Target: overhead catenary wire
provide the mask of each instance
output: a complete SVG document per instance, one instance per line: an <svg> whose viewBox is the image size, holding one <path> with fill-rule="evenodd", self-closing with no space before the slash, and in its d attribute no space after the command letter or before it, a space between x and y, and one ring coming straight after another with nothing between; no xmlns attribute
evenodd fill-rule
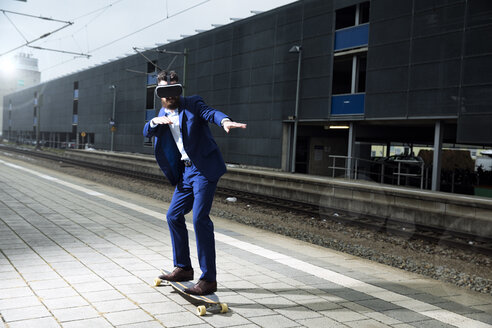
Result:
<svg viewBox="0 0 492 328"><path fill-rule="evenodd" d="M97 51L113 44L138 33L164 21L177 16L195 8L204 4L212 0L206 0L187 8L161 19L141 28L123 36L98 47L87 52L90 54L92 54ZM80 57L74 57L74 58L67 60L51 66L43 70L43 72L57 67L79 58Z"/></svg>
<svg viewBox="0 0 492 328"><path fill-rule="evenodd" d="M2 9L0 9L0 11L1 11L5 13L9 13L24 16L40 19L51 21L53 21L67 24L69 23L74 24L68 21L60 20L42 16L39 16L28 14L16 12Z"/></svg>
<svg viewBox="0 0 492 328"><path fill-rule="evenodd" d="M4 15L11 24L23 38L26 42L28 42L27 38L24 35L20 30L10 18L4 10L3 13Z"/></svg>
<svg viewBox="0 0 492 328"><path fill-rule="evenodd" d="M60 50L38 46L31 46L31 44L47 37L65 28L74 24L72 21L66 21L47 17L28 14L1 9L0 9L9 21L17 31L24 39L25 43L21 45L7 51L1 54L0 53L0 57L21 48L26 46L32 48L40 50L44 50L77 55L74 59L80 57L80 56L89 58L92 55L81 53L77 53L65 50ZM39 19L56 22L65 23L66 25L52 31L44 34L37 38L33 40L29 41L20 30L8 16L7 13ZM96 12L103 10L103 12L94 18L82 28L75 33L87 27L90 22L91 22L101 15L107 9L115 4L125 0L117 0L117 1L108 5L95 10L80 16L75 19L78 19L84 17ZM74 33L72 33L71 36L73 38ZM57 40L64 39L61 38Z"/></svg>
<svg viewBox="0 0 492 328"><path fill-rule="evenodd" d="M162 71L162 69L155 63L146 56L140 51L139 51L137 47L133 47L134 51L135 51L142 56L150 63L156 68L160 71Z"/></svg>
<svg viewBox="0 0 492 328"><path fill-rule="evenodd" d="M72 19L73 21L77 21L82 18L98 12L101 11L101 12L92 18L84 25L70 34L71 35L66 35L61 37L57 39L51 40L54 41L60 41L66 39L70 37L74 38L74 35L78 33L83 30L86 30L86 33L89 25L102 15L111 7L125 0L119 0L110 4L85 14ZM90 48L87 46L87 52ZM90 44L87 41L87 45ZM45 41L44 43L48 42L49 41Z"/></svg>
<svg viewBox="0 0 492 328"><path fill-rule="evenodd" d="M1 54L0 53L0 57L1 57L16 50L25 46L27 46L39 40L47 37L52 34L57 32L73 24L74 23L70 21L66 21L50 18L42 16L37 16L29 14L22 13L10 11L8 10L0 9L9 20L23 37L25 39L26 43L23 44L5 52ZM35 39L30 41L28 41L20 31L7 16L6 13L14 14L24 16L31 17L39 19L64 23L65 25L50 32L46 33Z"/></svg>
<svg viewBox="0 0 492 328"><path fill-rule="evenodd" d="M116 4L125 0L118 0L105 6L87 13L72 19L74 21L90 15L99 11L104 10L104 11L110 7L111 7Z"/></svg>
<svg viewBox="0 0 492 328"><path fill-rule="evenodd" d="M68 54L72 54L89 58L91 57L91 55L82 53L78 53L69 51L54 49L37 46L27 45L27 47L34 48L34 49L50 51L64 53Z"/></svg>
<svg viewBox="0 0 492 328"><path fill-rule="evenodd" d="M7 54L12 52L22 47L30 45L30 44L35 42L61 30L73 24L73 22L67 22L67 24L61 27L50 32L46 33L35 39L30 41L27 41L26 43L16 47L1 54L0 53L0 57Z"/></svg>
<svg viewBox="0 0 492 328"><path fill-rule="evenodd" d="M150 24L132 32L112 41L102 45L96 48L91 50L90 53L92 53L104 48L115 43L140 32L156 25L168 19L179 15L188 11L204 4L210 1L211 0L206 0L197 4L182 10L172 15L169 15L166 17Z"/></svg>

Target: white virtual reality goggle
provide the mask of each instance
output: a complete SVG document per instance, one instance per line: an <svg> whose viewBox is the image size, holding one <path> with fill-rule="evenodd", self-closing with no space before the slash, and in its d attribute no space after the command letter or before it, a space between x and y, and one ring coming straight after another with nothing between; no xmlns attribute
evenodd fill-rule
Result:
<svg viewBox="0 0 492 328"><path fill-rule="evenodd" d="M183 93L182 92L183 88L181 84L168 84L166 85L158 85L155 90L155 93L158 98L163 98L179 96Z"/></svg>
<svg viewBox="0 0 492 328"><path fill-rule="evenodd" d="M171 84L171 79L170 74L167 74L167 84L165 85L158 85L155 90L156 97L163 98L180 96L182 93L183 88L181 84Z"/></svg>

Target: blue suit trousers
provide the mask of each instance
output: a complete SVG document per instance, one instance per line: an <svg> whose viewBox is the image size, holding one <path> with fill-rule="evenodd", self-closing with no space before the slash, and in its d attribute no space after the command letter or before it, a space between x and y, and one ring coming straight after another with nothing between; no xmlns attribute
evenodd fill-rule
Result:
<svg viewBox="0 0 492 328"><path fill-rule="evenodd" d="M185 268L192 267L190 257L188 234L185 221L185 216L193 209L193 222L195 233L197 248L198 259L202 274L200 278L207 281L216 281L216 261L214 231L214 226L209 216L217 184L217 181L212 182L200 173L193 163L191 167L185 167L182 179L177 183L167 215L167 220L170 231L173 250L174 267L181 267Z"/></svg>

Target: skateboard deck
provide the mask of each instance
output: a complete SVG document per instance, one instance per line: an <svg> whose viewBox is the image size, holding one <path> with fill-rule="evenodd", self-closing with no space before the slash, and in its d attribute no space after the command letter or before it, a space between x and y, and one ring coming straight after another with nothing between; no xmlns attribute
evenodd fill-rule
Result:
<svg viewBox="0 0 492 328"><path fill-rule="evenodd" d="M228 307L226 303L220 303L218 296L214 293L206 295L194 295L186 293L185 289L193 287L195 283L191 281L178 282L163 280L159 278L154 278L154 286L158 286L162 284L170 285L183 296L190 298L201 304L197 306L197 314L201 316L205 315L207 311L211 313L224 313L228 312ZM162 273L169 274L170 272L162 269Z"/></svg>

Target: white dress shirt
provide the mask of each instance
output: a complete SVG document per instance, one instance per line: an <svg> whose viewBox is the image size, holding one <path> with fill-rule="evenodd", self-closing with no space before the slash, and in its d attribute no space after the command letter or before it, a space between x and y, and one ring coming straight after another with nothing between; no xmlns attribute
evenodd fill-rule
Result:
<svg viewBox="0 0 492 328"><path fill-rule="evenodd" d="M170 118L173 123L169 125L172 135L178 149L181 154L181 160L189 160L189 157L186 152L184 148L182 135L179 123L179 115L177 110L170 110L166 108L165 107L165 112L168 114L167 117ZM156 124L151 120L150 124L151 128L153 128L158 125Z"/></svg>

